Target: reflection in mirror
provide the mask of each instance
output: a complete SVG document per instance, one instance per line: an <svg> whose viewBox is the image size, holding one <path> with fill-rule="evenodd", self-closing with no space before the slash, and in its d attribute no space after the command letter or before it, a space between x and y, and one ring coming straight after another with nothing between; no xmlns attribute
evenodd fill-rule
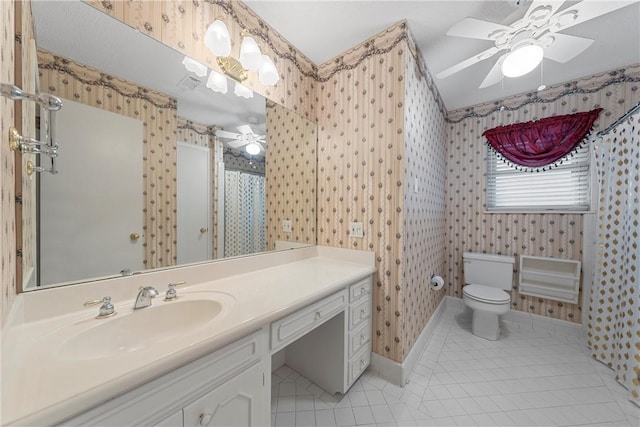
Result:
<svg viewBox="0 0 640 427"><path fill-rule="evenodd" d="M37 245L23 243L23 250L35 254L37 273L31 288L72 283L157 268L276 249L276 239L315 245L315 205L316 125L271 102L256 94L248 100L233 94L234 80L228 80L229 92L224 95L206 88L207 78L188 71L182 63L184 56L84 3L38 1L33 4L41 88L64 99L64 107L58 116L59 174L38 174ZM294 221L293 232L282 233L282 220Z"/></svg>

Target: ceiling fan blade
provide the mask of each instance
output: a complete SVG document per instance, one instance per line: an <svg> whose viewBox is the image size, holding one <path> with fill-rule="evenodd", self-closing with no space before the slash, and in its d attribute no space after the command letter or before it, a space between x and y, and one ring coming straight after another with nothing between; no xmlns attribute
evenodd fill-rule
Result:
<svg viewBox="0 0 640 427"><path fill-rule="evenodd" d="M551 22L556 24L551 26L550 31L555 32L560 31L574 26L597 17L607 14L616 10L638 2L638 0L622 0L620 1L582 1L571 7L567 8L552 18Z"/></svg>
<svg viewBox="0 0 640 427"><path fill-rule="evenodd" d="M243 134L253 134L252 128L248 125L242 125L237 127L237 129Z"/></svg>
<svg viewBox="0 0 640 427"><path fill-rule="evenodd" d="M449 36L453 36L478 39L494 40L489 36L497 31L505 31L509 32L513 30L511 27L487 21L471 18L466 18L461 21L453 25L446 33Z"/></svg>
<svg viewBox="0 0 640 427"><path fill-rule="evenodd" d="M502 78L502 74L501 67L503 59L505 54L498 59L485 78L480 85L479 88L485 88L496 84L500 82Z"/></svg>
<svg viewBox="0 0 640 427"><path fill-rule="evenodd" d="M436 76L437 78L442 79L446 78L476 63L489 58L497 53L500 49L494 46L480 53L446 69L440 72Z"/></svg>
<svg viewBox="0 0 640 427"><path fill-rule="evenodd" d="M216 132L216 136L223 138L232 139L237 139L241 137L241 135L239 134L234 133L222 130L217 130Z"/></svg>
<svg viewBox="0 0 640 427"><path fill-rule="evenodd" d="M235 141L231 141L227 142L227 145L231 148L237 148L241 146L246 145L246 141L238 140L233 140Z"/></svg>
<svg viewBox="0 0 640 427"><path fill-rule="evenodd" d="M548 46L544 48L544 57L560 63L565 63L571 60L580 54L590 46L595 41L591 39L563 34L555 33L547 37L553 38L553 42Z"/></svg>

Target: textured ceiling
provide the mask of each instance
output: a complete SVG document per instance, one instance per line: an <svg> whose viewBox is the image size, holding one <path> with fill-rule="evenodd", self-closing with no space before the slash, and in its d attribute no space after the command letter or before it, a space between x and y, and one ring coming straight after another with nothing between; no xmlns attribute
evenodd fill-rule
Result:
<svg viewBox="0 0 640 427"><path fill-rule="evenodd" d="M397 22L406 19L429 68L433 75L494 45L491 41L446 36L447 29L467 16L508 25L524 15L529 6L528 0L482 1L393 1L383 0L303 1L247 0L246 4L318 65L332 58ZM596 40L584 53L564 64L544 59L542 77L539 68L528 75L513 79L505 78L503 83L482 89L478 87L496 61L497 56L481 62L445 79L434 79L447 108L451 110L537 89L542 80L547 86L629 65L640 63L640 1L636 2L611 13L562 31L566 34L591 38ZM563 9L576 3L576 0L563 3Z"/></svg>

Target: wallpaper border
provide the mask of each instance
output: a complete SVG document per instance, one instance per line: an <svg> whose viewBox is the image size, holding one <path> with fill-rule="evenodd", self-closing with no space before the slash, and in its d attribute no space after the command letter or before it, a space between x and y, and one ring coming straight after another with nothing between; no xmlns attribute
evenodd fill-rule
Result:
<svg viewBox="0 0 640 427"><path fill-rule="evenodd" d="M609 86L624 83L640 82L640 63L626 67L597 74L553 85L544 91L548 96L542 95L538 92L525 92L505 98L465 107L449 112L446 118L447 123L456 124L468 118L483 118L500 111L515 111L527 105L541 103L553 103L564 97L577 94L590 94L595 93ZM605 81L598 84L597 80L606 77ZM506 105L510 101L518 103L515 105ZM584 87L579 86L582 82ZM525 100L520 101L524 96Z"/></svg>

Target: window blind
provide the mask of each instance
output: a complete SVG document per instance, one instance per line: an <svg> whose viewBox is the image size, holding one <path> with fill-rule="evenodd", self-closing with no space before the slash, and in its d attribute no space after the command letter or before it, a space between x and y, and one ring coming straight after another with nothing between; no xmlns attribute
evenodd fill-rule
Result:
<svg viewBox="0 0 640 427"><path fill-rule="evenodd" d="M558 166L546 171L534 172L521 171L499 159L494 151L489 151L487 157L487 174L486 201L488 210L539 211L547 210L552 211L560 210L585 211L589 209L590 203L590 148L588 143L574 151L574 155Z"/></svg>

